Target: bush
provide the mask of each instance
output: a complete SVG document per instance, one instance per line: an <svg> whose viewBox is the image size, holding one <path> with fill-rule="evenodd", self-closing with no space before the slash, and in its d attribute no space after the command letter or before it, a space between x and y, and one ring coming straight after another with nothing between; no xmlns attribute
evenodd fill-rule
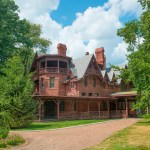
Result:
<svg viewBox="0 0 150 150"><path fill-rule="evenodd" d="M25 142L25 140L19 135L12 135L8 137L6 142L9 146L10 145L14 146Z"/></svg>
<svg viewBox="0 0 150 150"><path fill-rule="evenodd" d="M0 140L0 148L6 148L6 144L4 140Z"/></svg>
<svg viewBox="0 0 150 150"><path fill-rule="evenodd" d="M144 117L144 119L150 119L150 114L145 114Z"/></svg>
<svg viewBox="0 0 150 150"><path fill-rule="evenodd" d="M4 139L8 136L9 130L8 128L0 126L0 139Z"/></svg>

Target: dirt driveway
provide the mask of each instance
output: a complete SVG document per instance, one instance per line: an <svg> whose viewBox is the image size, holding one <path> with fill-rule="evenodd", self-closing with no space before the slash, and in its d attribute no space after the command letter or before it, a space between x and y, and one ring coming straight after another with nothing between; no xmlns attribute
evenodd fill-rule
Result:
<svg viewBox="0 0 150 150"><path fill-rule="evenodd" d="M103 140L108 137L113 133L119 130L127 127L138 121L138 119L131 118L133 119L123 119L110 121L108 122L98 123L90 125L83 126L77 127L73 127L55 130L35 131L22 131L16 132L20 134L24 137L24 138L28 140L28 144L22 147L15 148L15 149L22 150L81 150L94 145L98 144Z"/></svg>

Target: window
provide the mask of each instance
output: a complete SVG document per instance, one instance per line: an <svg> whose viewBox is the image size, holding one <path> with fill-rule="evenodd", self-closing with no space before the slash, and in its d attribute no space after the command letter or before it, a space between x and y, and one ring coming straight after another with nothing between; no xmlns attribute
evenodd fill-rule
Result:
<svg viewBox="0 0 150 150"><path fill-rule="evenodd" d="M65 102L63 100L60 104L60 111L65 111Z"/></svg>
<svg viewBox="0 0 150 150"><path fill-rule="evenodd" d="M99 93L95 93L95 96L99 96Z"/></svg>
<svg viewBox="0 0 150 150"><path fill-rule="evenodd" d="M89 93L89 96L92 96L92 93Z"/></svg>
<svg viewBox="0 0 150 150"><path fill-rule="evenodd" d="M59 67L62 68L67 68L67 62L61 61L59 61Z"/></svg>
<svg viewBox="0 0 150 150"><path fill-rule="evenodd" d="M92 83L93 87L97 86L96 85L96 80L97 79L93 78Z"/></svg>
<svg viewBox="0 0 150 150"><path fill-rule="evenodd" d="M125 110L126 108L125 101L121 101L119 102L118 103L118 109L121 110Z"/></svg>
<svg viewBox="0 0 150 150"><path fill-rule="evenodd" d="M40 68L45 68L45 61L42 61L40 65Z"/></svg>
<svg viewBox="0 0 150 150"><path fill-rule="evenodd" d="M105 111L107 110L107 103L108 102L104 101L101 103L100 110Z"/></svg>
<svg viewBox="0 0 150 150"><path fill-rule="evenodd" d="M44 89L44 78L41 78L41 89Z"/></svg>
<svg viewBox="0 0 150 150"><path fill-rule="evenodd" d="M50 88L53 88L55 84L55 77L50 77Z"/></svg>
<svg viewBox="0 0 150 150"><path fill-rule="evenodd" d="M70 82L70 86L71 88L75 88L75 86L74 82Z"/></svg>
<svg viewBox="0 0 150 150"><path fill-rule="evenodd" d="M116 110L116 105L112 100L110 103L110 110Z"/></svg>
<svg viewBox="0 0 150 150"><path fill-rule="evenodd" d="M83 91L82 96L86 96L86 92L85 94Z"/></svg>
<svg viewBox="0 0 150 150"><path fill-rule="evenodd" d="M85 76L84 81L84 86L87 86L87 78Z"/></svg>
<svg viewBox="0 0 150 150"><path fill-rule="evenodd" d="M58 67L58 61L56 60L48 60L47 63L47 67Z"/></svg>

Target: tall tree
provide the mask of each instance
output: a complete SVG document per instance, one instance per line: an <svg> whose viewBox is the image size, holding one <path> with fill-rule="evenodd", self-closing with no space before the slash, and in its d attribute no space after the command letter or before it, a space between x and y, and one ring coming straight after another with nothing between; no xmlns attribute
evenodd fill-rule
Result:
<svg viewBox="0 0 150 150"><path fill-rule="evenodd" d="M22 61L20 57L19 56L15 56L13 57L7 61L5 67L2 68L2 70L5 75L1 75L0 78L0 104L2 107L0 108L2 113L1 117L1 119L3 115L3 122L6 122L7 120L7 125L9 122L9 126L14 128L15 127L20 127L28 125L34 118L34 114L36 109L36 104L34 100L32 99L33 87L34 86L31 78L32 74L27 74L29 75L24 76L24 69ZM10 119L11 117L11 121Z"/></svg>
<svg viewBox="0 0 150 150"><path fill-rule="evenodd" d="M48 46L50 45L50 41L41 37L41 26L39 25L33 24L26 20L25 19L21 20L19 17L18 12L19 14L19 9L17 5L15 4L14 0L1 0L0 3L0 65L3 65L5 61L6 60L14 55L18 54L19 53L23 59L23 60L25 63L25 73L26 71L26 67L29 66L28 61L33 53L33 49L38 49L41 51L46 51Z"/></svg>
<svg viewBox="0 0 150 150"><path fill-rule="evenodd" d="M128 65L128 69L122 70L122 75L121 73L122 78L126 80L126 82L133 82L134 86L137 91L137 99L136 108L147 108L147 113L149 113L150 101L150 1L146 0L140 0L141 5L142 4L144 11L141 16L139 20L134 20L127 23L126 23L124 28L118 30L118 35L122 37L125 42L128 43L128 51L130 51L130 53L127 58L129 63Z"/></svg>

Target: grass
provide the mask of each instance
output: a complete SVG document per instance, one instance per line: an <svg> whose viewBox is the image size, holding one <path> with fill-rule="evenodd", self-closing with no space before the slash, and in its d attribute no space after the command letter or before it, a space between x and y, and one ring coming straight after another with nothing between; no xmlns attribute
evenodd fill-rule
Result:
<svg viewBox="0 0 150 150"><path fill-rule="evenodd" d="M15 134L10 134L12 135L7 135L9 136L3 139L0 139L0 149L3 148L11 148L13 146L19 145L24 143L25 141L22 136Z"/></svg>
<svg viewBox="0 0 150 150"><path fill-rule="evenodd" d="M48 122L35 122L31 123L28 127L17 129L14 130L45 130L52 129L61 128L73 126L88 124L92 123L103 122L111 119L102 119L100 120L78 120L68 121L64 121Z"/></svg>
<svg viewBox="0 0 150 150"><path fill-rule="evenodd" d="M150 119L144 119L131 126L118 132L114 134L110 137L106 139L100 144L87 149L88 150L150 150Z"/></svg>

